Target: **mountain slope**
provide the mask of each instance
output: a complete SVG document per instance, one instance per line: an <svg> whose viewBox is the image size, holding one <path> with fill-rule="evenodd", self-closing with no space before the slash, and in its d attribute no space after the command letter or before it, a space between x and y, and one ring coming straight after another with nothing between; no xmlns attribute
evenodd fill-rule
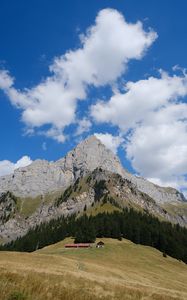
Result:
<svg viewBox="0 0 187 300"><path fill-rule="evenodd" d="M80 144L63 158L55 162L49 162L40 160L33 162L30 166L18 169L11 175L0 177L0 241L6 242L17 238L18 236L26 234L29 229L43 222L63 216L82 213L86 205L87 209L94 205L97 192L96 188L96 182L105 181L107 187L107 191L121 209L127 206L146 212L173 223L178 223L182 226L187 226L187 204L182 194L171 188L163 188L155 185L140 177L137 177L131 174L122 167L118 158L98 140L95 136L91 136ZM105 195L99 195L99 202Z"/></svg>
<svg viewBox="0 0 187 300"><path fill-rule="evenodd" d="M27 167L16 169L13 175L11 175L0 177L0 192L11 191L17 196L24 197L34 197L58 190L59 189L65 188L75 181L78 177L86 175L89 172L100 166L104 169L116 173L123 175L124 171L117 157L98 140L95 136L91 136L91 137L79 144L76 148L71 151L63 158L55 162L50 162L43 160L37 160Z"/></svg>
<svg viewBox="0 0 187 300"><path fill-rule="evenodd" d="M135 209L156 216L162 220L169 221L173 223L178 223L182 226L187 225L187 220L186 215L174 214L162 207L154 200L146 194L138 190L136 186L130 181L117 174L98 168L83 177L78 177L74 184L71 185L66 189L58 194L49 195L45 197L38 197L34 199L23 199L14 197L10 192L8 192L0 197L4 206L0 215L0 238L4 241L8 241L16 239L19 236L26 234L29 229L41 223L56 219L62 216L79 215L86 209L90 213L100 207L104 212L107 208L105 204L112 204L114 208L117 208L121 210L126 207ZM3 211L7 212L6 219L4 216Z"/></svg>
<svg viewBox="0 0 187 300"><path fill-rule="evenodd" d="M164 258L161 252L153 248L134 244L127 240L118 241L111 239L102 239L105 244L105 248L101 249L78 249L72 250L64 248L64 244L72 241L71 239L67 239L62 242L46 247L34 253L1 252L0 261L0 280L1 300L16 299L16 293L22 296L25 296L24 300L50 300L54 299L58 300L62 299L67 300L78 299L76 300L89 299L116 300L120 299L129 300L145 299L150 300L183 300L187 299L187 268L185 264L169 257Z"/></svg>
<svg viewBox="0 0 187 300"><path fill-rule="evenodd" d="M100 167L105 170L118 174L134 183L139 190L147 194L159 203L175 201L183 201L185 200L184 196L175 189L160 187L140 177L135 176L131 174L121 166L119 159L94 136L93 135L79 144L76 148L71 151L63 158L55 162L50 162L43 160L37 160L27 167L16 169L13 175L3 176L0 177L0 192L10 191L20 197L34 197L59 190L67 187L75 181L78 177L83 176L97 168Z"/></svg>

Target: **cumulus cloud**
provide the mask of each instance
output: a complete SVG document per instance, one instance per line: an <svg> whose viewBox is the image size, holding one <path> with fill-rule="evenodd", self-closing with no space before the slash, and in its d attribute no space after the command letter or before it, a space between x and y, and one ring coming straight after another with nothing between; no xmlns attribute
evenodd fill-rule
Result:
<svg viewBox="0 0 187 300"><path fill-rule="evenodd" d="M79 101L88 100L88 87L97 88L108 85L117 87L117 81L127 70L129 61L133 59L140 60L158 36L152 29L147 31L143 29L143 23L139 22L133 24L126 21L123 15L113 9L104 9L99 12L93 25L86 30L85 34L80 34L80 48L67 51L64 55L54 58L53 62L49 67L50 75L37 85L29 89L17 90L14 84L14 78L5 70L0 71L0 88L6 93L12 104L22 110L22 121L27 125L26 132L30 134L37 132L62 143L66 140L65 129L72 124L77 125L73 135L79 135L90 130L93 121L98 124L107 123L118 128L120 133L118 137L107 133L97 133L96 136L109 148L116 154L118 146L124 144L126 156L131 162L133 167L136 172L158 184L180 188L187 190L187 183L186 179L187 169L187 104L183 100L187 93L187 78L186 71L182 69L182 75L170 75L160 70L160 76L152 77L134 82L130 81L125 84L123 92L116 88L110 100L100 101L90 107L90 113L92 120L81 111L82 115L77 117L78 105ZM18 165L8 161L1 161L0 166L0 174L11 173ZM173 68L173 72L179 72L179 66Z"/></svg>
<svg viewBox="0 0 187 300"><path fill-rule="evenodd" d="M115 154L116 154L119 146L123 143L124 139L122 137L118 136L114 136L108 133L102 134L104 133L95 133L94 135L108 148Z"/></svg>
<svg viewBox="0 0 187 300"><path fill-rule="evenodd" d="M7 70L0 70L0 88L4 90L6 90L10 88L13 84L14 83L14 79L10 76Z"/></svg>
<svg viewBox="0 0 187 300"><path fill-rule="evenodd" d="M31 158L27 156L24 156L15 163L11 162L12 161L6 160L0 161L0 176L8 175L13 173L15 169L16 169L30 165L32 162Z"/></svg>
<svg viewBox="0 0 187 300"><path fill-rule="evenodd" d="M92 125L91 121L85 117L86 118L84 118L78 122L78 126L76 131L76 135L80 135L84 133L89 131Z"/></svg>
<svg viewBox="0 0 187 300"><path fill-rule="evenodd" d="M129 140L126 147L128 157L131 161L134 168L141 174L146 177L157 177L161 179L165 178L168 182L168 179L175 175L184 175L187 171L187 126L186 122L176 121L171 124L164 124L152 125L146 126L146 125L136 128Z"/></svg>
<svg viewBox="0 0 187 300"><path fill-rule="evenodd" d="M187 189L187 184L185 177L187 170L187 104L181 100L187 95L187 77L185 73L181 76L170 76L162 71L160 78L151 77L145 80L141 80L136 82L128 82L125 87L126 92L122 93L118 92L111 97L107 102L99 102L92 106L91 113L94 119L98 122L107 122L113 125L118 126L122 134L126 135L126 141L125 148L127 157L131 162L134 169L138 173L156 183L165 186L170 185L177 188Z"/></svg>
<svg viewBox="0 0 187 300"><path fill-rule="evenodd" d="M75 50L70 50L60 57L56 57L50 67L51 75L36 86L30 89L25 89L21 91L15 89L14 84L14 79L5 71L0 71L0 88L4 90L12 103L23 111L22 115L22 119L29 128L38 128L44 125L48 125L52 127L46 132L46 136L53 137L60 142L64 142L65 138L63 131L66 126L76 122L76 115L77 101L86 99L87 93L87 88L89 85L97 87L113 83L125 72L129 60L134 59L141 59L144 54L157 37L157 35L153 30L145 31L141 22L133 23L128 23L118 11L113 9L104 9L99 12L96 18L94 25L87 29L86 33L80 35L81 47Z"/></svg>
<svg viewBox="0 0 187 300"><path fill-rule="evenodd" d="M187 93L187 76L170 76L162 71L160 78L150 77L148 79L142 80L135 82L128 82L125 86L125 93L117 92L113 95L109 101L100 101L91 107L91 114L96 122L104 122L111 123L118 126L122 131L126 131L130 128L134 127L141 122L143 122L150 112L157 110L166 105L170 102L176 100L180 97L184 97Z"/></svg>
<svg viewBox="0 0 187 300"><path fill-rule="evenodd" d="M51 67L51 70L57 74L64 77L69 86L82 86L83 83L98 86L104 85L114 81L124 72L130 59L140 59L149 46L153 43L157 36L157 35L152 29L148 32L144 31L141 21L135 24L127 23L123 16L117 11L113 9L105 9L100 11L96 19L95 25L88 29L85 35L81 35L82 46L83 47L75 51L70 51L60 58L56 58L54 63Z"/></svg>
<svg viewBox="0 0 187 300"><path fill-rule="evenodd" d="M167 181L166 177L163 181L162 179L157 177L155 178L148 177L147 179L155 184L159 186L168 187L172 187L178 190L181 190L186 198L187 200L187 182L185 176L178 176L174 175L176 176L170 176L170 179L169 177Z"/></svg>
<svg viewBox="0 0 187 300"><path fill-rule="evenodd" d="M176 102L172 103L169 103L159 109L153 110L148 113L146 113L141 123L132 130L128 143L126 145L126 150L127 156L130 160L134 169L142 175L155 183L159 183L164 186L172 186L176 188L184 190L187 189L187 182L184 175L187 173L187 103Z"/></svg>

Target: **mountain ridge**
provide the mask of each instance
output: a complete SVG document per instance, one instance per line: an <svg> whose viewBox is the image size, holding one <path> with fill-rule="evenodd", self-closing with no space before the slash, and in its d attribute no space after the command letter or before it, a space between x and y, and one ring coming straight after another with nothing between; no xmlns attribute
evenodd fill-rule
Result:
<svg viewBox="0 0 187 300"><path fill-rule="evenodd" d="M183 226L187 226L187 215L184 210L179 210L178 214L174 214L163 207L145 193L140 191L131 181L122 177L121 175L98 168L82 177L78 177L76 181L64 190L59 191L59 195L56 194L48 201L45 196L41 196L35 199L27 199L17 198L9 192L3 194L0 198L0 238L5 242L17 239L17 237L25 235L29 229L41 224L42 223L47 223L51 220L57 219L62 216L67 217L73 215L80 216L85 210L89 213L93 211L97 206L104 207L104 203L112 204L112 210L116 209L121 211L125 208L132 208L155 216L161 220L168 221L172 223L177 223ZM31 209L29 208L31 204Z"/></svg>
<svg viewBox="0 0 187 300"><path fill-rule="evenodd" d="M0 177L0 193L10 191L19 197L35 197L39 195L43 195L50 192L54 192L60 189L65 188L74 182L78 177L83 176L97 168L101 167L105 170L118 174L134 183L139 190L146 193L158 203L181 201L185 201L186 200L182 193L173 188L169 188L161 187L143 178L131 174L124 168L122 166L118 157L109 149L94 135L92 135L79 144L64 157L54 162L49 162L46 160L41 160L39 159L31 163L29 166L16 169L13 174Z"/></svg>
<svg viewBox="0 0 187 300"><path fill-rule="evenodd" d="M29 229L44 222L48 222L52 219L56 219L61 216L78 215L84 211L85 207L88 209L95 205L96 197L100 203L105 200L112 201L112 205L122 209L126 207L133 208L155 216L163 220L183 226L187 226L187 204L182 194L176 190L171 188L165 188L157 186L143 178L132 175L126 170L122 166L117 156L110 150L105 147L98 138L92 136L83 141L75 148L68 153L65 157L60 159L55 162L50 162L43 160L36 160L29 166L15 170L14 174L0 177L0 241L4 242L14 240L18 237L27 233ZM102 184L105 182L107 188L103 190ZM109 198L105 198L105 193L108 193ZM100 188L99 197L97 194ZM90 177L90 182L86 180ZM171 203L173 206L168 207Z"/></svg>

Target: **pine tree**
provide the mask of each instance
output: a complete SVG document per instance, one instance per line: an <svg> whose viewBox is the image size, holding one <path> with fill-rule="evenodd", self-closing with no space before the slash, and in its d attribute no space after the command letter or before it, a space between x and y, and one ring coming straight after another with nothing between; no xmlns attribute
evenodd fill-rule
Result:
<svg viewBox="0 0 187 300"><path fill-rule="evenodd" d="M95 228L94 227L92 223L88 218L86 215L85 216L84 215L80 221L80 225L75 235L75 243L91 243L95 242L96 236Z"/></svg>

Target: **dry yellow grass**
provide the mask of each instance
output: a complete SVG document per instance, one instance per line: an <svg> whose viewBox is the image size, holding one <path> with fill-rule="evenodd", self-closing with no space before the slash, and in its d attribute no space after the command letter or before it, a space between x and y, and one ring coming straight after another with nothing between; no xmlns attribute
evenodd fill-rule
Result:
<svg viewBox="0 0 187 300"><path fill-rule="evenodd" d="M0 252L0 299L5 300L21 300L25 299L32 300L58 300L62 299L66 300L113 299L136 300L140 299L145 300L152 300L187 299L187 266L183 263L169 257L164 258L160 252L152 248L134 244L127 240L119 241L108 239L102 239L106 245L104 249L65 249L64 244L73 240L67 238L65 241L46 247L33 253Z"/></svg>

